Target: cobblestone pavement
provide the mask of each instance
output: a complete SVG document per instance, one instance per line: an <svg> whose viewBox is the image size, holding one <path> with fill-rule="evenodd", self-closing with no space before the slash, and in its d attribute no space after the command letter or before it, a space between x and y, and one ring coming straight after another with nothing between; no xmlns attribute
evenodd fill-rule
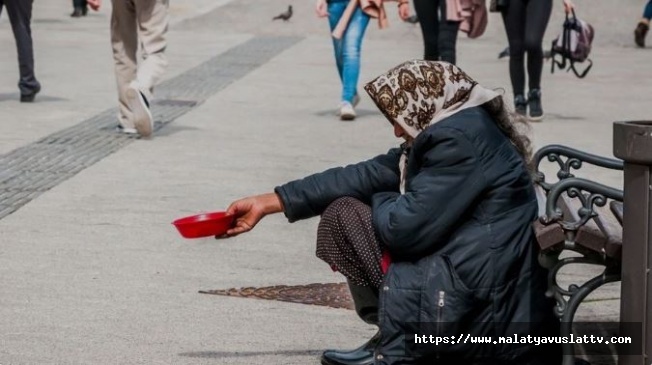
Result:
<svg viewBox="0 0 652 365"><path fill-rule="evenodd" d="M113 108L80 123L55 133L3 155L0 160L0 219L18 209L42 193L50 189L129 143L133 138L116 132L117 127L115 117L118 108ZM184 114L217 92L266 62L272 57L298 41L299 37L271 37L267 36L252 39L227 51L180 75L166 81L158 87L161 97L153 103L153 116L157 130ZM241 59L246 59L247 63L241 63Z"/></svg>
<svg viewBox="0 0 652 365"><path fill-rule="evenodd" d="M116 96L108 29L110 1L101 11L80 19L69 19L69 0L36 1L33 26L37 71L44 88L34 104L18 103L16 53L6 14L0 20L0 211L0 364L315 364L322 348L353 348L373 334L376 329L361 324L350 310L197 294L200 290L339 282L343 279L314 257L316 219L289 225L282 216L269 217L249 234L224 241L205 239L186 241L180 238L169 223L178 216L221 209L237 197L271 190L277 184L332 166L355 162L383 152L396 144L385 121L364 96L355 123L339 123L334 114L340 91L325 21L314 18L313 1L249 0L176 0L171 4L170 67L152 105L158 128L152 140L139 140L115 134ZM649 119L651 81L650 50L633 47L632 32L644 5L640 1L576 0L579 15L595 25L594 69L584 81L562 71L551 75L546 63L543 84L546 120L530 129L536 147L557 142L611 157L612 121ZM390 28L381 31L371 22L363 46L362 83L406 59L420 57L422 48L419 27L399 22L393 3L389 3ZM459 65L484 85L503 89L510 99L507 62L495 56L507 45L500 18L492 13L486 35L477 40L459 39ZM619 284L611 284L591 295L578 314L581 320L618 319ZM589 177L617 186L623 184L620 174L582 168ZM600 274L593 267L565 271L563 282L570 283ZM556 1L545 44L550 44L563 19L560 1ZM270 20L292 3L296 14L288 23Z"/></svg>

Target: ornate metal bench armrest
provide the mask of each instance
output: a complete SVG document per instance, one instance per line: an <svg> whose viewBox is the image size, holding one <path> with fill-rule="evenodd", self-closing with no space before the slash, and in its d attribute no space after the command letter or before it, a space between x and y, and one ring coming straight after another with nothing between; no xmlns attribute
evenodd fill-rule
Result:
<svg viewBox="0 0 652 365"><path fill-rule="evenodd" d="M611 199L622 202L624 196L622 191L587 179L571 177L554 184L548 193L546 201L546 215L541 218L542 223L547 224L557 222L566 230L576 231L580 227L597 214L593 206L603 206L607 203L607 199ZM565 191L570 198L577 199L581 202L581 207L578 212L579 221L564 220L562 210L557 206L559 199Z"/></svg>
<svg viewBox="0 0 652 365"><path fill-rule="evenodd" d="M556 175L561 180L575 177L571 172L571 169L579 170L584 162L600 167L616 170L623 170L624 165L622 160L603 157L561 145L547 145L538 150L533 157L533 161L536 172L533 177L534 181L542 186L547 191L551 189L553 184L545 182L545 175L539 170L539 166L542 160L546 158L551 162L557 162L560 168Z"/></svg>

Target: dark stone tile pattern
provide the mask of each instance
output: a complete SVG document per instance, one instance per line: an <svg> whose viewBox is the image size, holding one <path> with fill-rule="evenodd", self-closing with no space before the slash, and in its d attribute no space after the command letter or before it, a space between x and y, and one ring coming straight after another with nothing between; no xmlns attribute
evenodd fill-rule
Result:
<svg viewBox="0 0 652 365"><path fill-rule="evenodd" d="M204 294L271 300L330 307L334 308L351 309L355 308L346 283L314 283L302 285L280 285L264 287L253 287L212 290L199 291L199 293Z"/></svg>
<svg viewBox="0 0 652 365"><path fill-rule="evenodd" d="M40 195L132 142L138 138L116 132L117 122L117 108L112 108L96 115L80 123L56 132L37 141L14 150L0 157L0 219L16 211ZM156 94L157 98L152 104L152 111L155 122L155 130L158 130L203 102L208 98L267 62L302 39L298 37L255 37L157 86Z"/></svg>

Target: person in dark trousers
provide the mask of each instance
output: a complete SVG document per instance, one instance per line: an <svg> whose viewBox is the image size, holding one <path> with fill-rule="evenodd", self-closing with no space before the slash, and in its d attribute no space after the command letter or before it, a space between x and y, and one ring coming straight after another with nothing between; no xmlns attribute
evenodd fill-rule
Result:
<svg viewBox="0 0 652 365"><path fill-rule="evenodd" d="M481 346L472 344L414 346L414 334L450 336L471 333L475 336L549 336L559 332L559 322L553 314L554 300L545 298L548 272L537 263L538 247L532 225L538 215L538 204L528 165L531 154L529 139L513 124L523 118L512 119L505 108L502 96L480 85L455 65L439 61L412 60L398 65L366 84L365 90L390 124L401 145L371 159L343 167L337 167L278 186L270 193L243 198L232 203L226 211L235 217L235 226L226 233L231 236L251 231L265 215L283 212L290 222L321 216L317 231L316 253L330 268L341 273L348 281L357 312L363 321L379 326L379 332L366 344L353 351L326 350L321 356L322 365L475 364L530 365L559 365L561 358L559 345L509 344Z"/></svg>
<svg viewBox="0 0 652 365"><path fill-rule="evenodd" d="M3 7L5 7L10 21L16 44L18 57L20 78L18 84L21 93L20 102L33 102L37 93L41 91L41 86L35 77L34 68L33 41L32 43L31 26L32 8L33 0L0 0L0 15L2 12Z"/></svg>
<svg viewBox="0 0 652 365"><path fill-rule="evenodd" d="M649 31L650 21L652 18L652 0L648 0L646 5L644 9L643 15L636 28L634 34L635 43L638 47L645 48L645 39L648 32Z"/></svg>
<svg viewBox="0 0 652 365"><path fill-rule="evenodd" d="M553 0L510 0L506 9L501 12L508 39L509 47L509 71L514 97L514 108L516 113L525 116L529 115L531 121L540 121L544 115L541 99L541 79L544 59L544 55L542 43L552 10ZM525 57L527 53L527 71L529 91L526 99L525 92L526 74Z"/></svg>
<svg viewBox="0 0 652 365"><path fill-rule="evenodd" d="M456 21L448 21L446 17L446 0L413 0L414 7L422 32L424 47L424 59L429 60L436 61L440 60L454 64L456 63L456 43L460 22Z"/></svg>
<svg viewBox="0 0 652 365"><path fill-rule="evenodd" d="M86 16L88 12L88 5L86 0L73 0L73 7L74 9L72 14L71 12L71 17L79 17Z"/></svg>

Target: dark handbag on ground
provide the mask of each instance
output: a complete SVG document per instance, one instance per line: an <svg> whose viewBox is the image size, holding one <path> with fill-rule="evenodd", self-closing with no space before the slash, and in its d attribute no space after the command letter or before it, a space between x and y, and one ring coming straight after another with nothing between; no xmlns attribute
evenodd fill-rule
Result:
<svg viewBox="0 0 652 365"><path fill-rule="evenodd" d="M562 34L553 40L552 44L551 53L552 65L551 72L554 73L555 65L561 69L572 70L578 78L584 78L592 67L593 63L588 57L590 53L594 36L594 28L586 22L576 17L574 8L572 11L572 18L567 12L563 27ZM576 68L576 63L582 63L586 61L590 64L580 73Z"/></svg>
<svg viewBox="0 0 652 365"><path fill-rule="evenodd" d="M509 3L509 0L490 0L490 4L489 9L490 12L501 12L506 9Z"/></svg>

